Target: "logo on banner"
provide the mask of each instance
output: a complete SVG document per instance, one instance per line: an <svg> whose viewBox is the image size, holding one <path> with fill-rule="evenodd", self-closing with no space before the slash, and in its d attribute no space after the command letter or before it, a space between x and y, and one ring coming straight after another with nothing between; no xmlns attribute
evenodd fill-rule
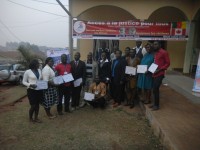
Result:
<svg viewBox="0 0 200 150"><path fill-rule="evenodd" d="M129 35L135 35L136 31L135 27L131 27L130 29L129 27Z"/></svg>
<svg viewBox="0 0 200 150"><path fill-rule="evenodd" d="M176 28L175 31L175 35L182 35L183 33L182 34L182 29L178 28Z"/></svg>
<svg viewBox="0 0 200 150"><path fill-rule="evenodd" d="M86 27L85 23L82 21L79 21L75 22L74 26L74 30L78 33L83 33L85 31Z"/></svg>

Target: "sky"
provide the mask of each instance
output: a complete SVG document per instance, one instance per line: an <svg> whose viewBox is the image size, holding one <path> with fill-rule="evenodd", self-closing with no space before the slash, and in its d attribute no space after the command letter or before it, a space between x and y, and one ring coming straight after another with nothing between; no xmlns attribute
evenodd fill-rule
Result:
<svg viewBox="0 0 200 150"><path fill-rule="evenodd" d="M61 48L68 47L69 43L68 39L69 33L68 27L69 22L69 18L67 14L60 6L55 0L1 0L0 9L0 45L5 46L5 42L21 42L19 41L27 42L41 46L56 47ZM68 10L68 0L60 0L65 6ZM40 12L42 11L50 12L48 13ZM41 11L38 11L32 9L37 9ZM32 8L26 8L30 6ZM54 14L48 14L52 12Z"/></svg>

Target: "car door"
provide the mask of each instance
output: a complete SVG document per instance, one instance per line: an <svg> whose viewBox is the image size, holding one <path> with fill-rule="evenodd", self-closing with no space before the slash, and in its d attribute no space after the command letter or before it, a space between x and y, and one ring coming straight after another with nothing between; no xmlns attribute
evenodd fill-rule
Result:
<svg viewBox="0 0 200 150"><path fill-rule="evenodd" d="M15 70L17 75L21 77L23 77L24 74L26 70L26 67L20 64L16 64L15 68L14 66L15 69L13 70Z"/></svg>

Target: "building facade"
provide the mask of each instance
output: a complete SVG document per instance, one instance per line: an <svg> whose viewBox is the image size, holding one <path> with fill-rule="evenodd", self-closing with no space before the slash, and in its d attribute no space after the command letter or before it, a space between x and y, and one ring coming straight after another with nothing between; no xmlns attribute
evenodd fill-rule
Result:
<svg viewBox="0 0 200 150"><path fill-rule="evenodd" d="M122 21L138 19L138 20L154 22L169 22L190 21L190 26L189 39L186 41L163 41L163 46L169 53L171 61L171 65L169 69L179 70L185 73L191 73L194 69L197 63L200 46L200 0L137 0L76 0L69 0L69 4L70 12L73 18L77 18L79 20L94 21ZM81 51L82 59L86 59L87 52L92 52L94 49L95 40L81 39L77 41L77 51ZM119 40L119 48L123 51L127 46L132 47L136 46L135 45L135 40ZM147 41L142 42L145 44Z"/></svg>

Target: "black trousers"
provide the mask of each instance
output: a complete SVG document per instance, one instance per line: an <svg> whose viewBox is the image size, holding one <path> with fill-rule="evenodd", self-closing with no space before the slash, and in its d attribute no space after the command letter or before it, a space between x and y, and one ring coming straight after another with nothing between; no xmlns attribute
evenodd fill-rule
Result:
<svg viewBox="0 0 200 150"><path fill-rule="evenodd" d="M31 108L29 110L29 119L33 120L31 119L33 119L33 114L35 114L35 119L38 119L39 109L39 103L41 103L43 99L43 90L36 90L28 88L27 91L27 97L28 95L29 102L31 106Z"/></svg>
<svg viewBox="0 0 200 150"><path fill-rule="evenodd" d="M122 100L123 102L124 100L125 93L124 95L125 91L125 88L124 90L125 86L124 84L114 84L113 82L113 90L112 88L113 92L113 97L115 101L116 102L120 104L121 104Z"/></svg>
<svg viewBox="0 0 200 150"><path fill-rule="evenodd" d="M125 95L125 83L121 84L117 83L118 84L114 83L114 77L111 78L110 90L110 94L113 99L120 104L123 100L124 101L126 93Z"/></svg>
<svg viewBox="0 0 200 150"><path fill-rule="evenodd" d="M153 87L154 101L154 106L155 106L159 107L160 93L159 89L162 83L162 81L164 77L164 75L157 77L154 78L153 83Z"/></svg>
<svg viewBox="0 0 200 150"><path fill-rule="evenodd" d="M114 97L114 81L112 76L111 80L110 87L109 91L110 89L110 94L113 99Z"/></svg>
<svg viewBox="0 0 200 150"><path fill-rule="evenodd" d="M72 92L72 107L75 107L79 106L80 101L80 97L82 86L77 86L79 87L73 87Z"/></svg>
<svg viewBox="0 0 200 150"><path fill-rule="evenodd" d="M65 111L68 111L69 109L69 105L71 94L71 86L68 86L60 85L58 89L59 89L59 101L57 106L57 110L58 112L62 112L62 108L63 110L62 105L62 101L64 95L64 105Z"/></svg>
<svg viewBox="0 0 200 150"><path fill-rule="evenodd" d="M27 94L29 101L30 105L39 105L39 102L40 104L43 99L43 90L36 90L28 88L27 90Z"/></svg>
<svg viewBox="0 0 200 150"><path fill-rule="evenodd" d="M99 107L104 108L106 104L106 101L104 97L101 98L97 100L90 101L86 101L95 108Z"/></svg>

